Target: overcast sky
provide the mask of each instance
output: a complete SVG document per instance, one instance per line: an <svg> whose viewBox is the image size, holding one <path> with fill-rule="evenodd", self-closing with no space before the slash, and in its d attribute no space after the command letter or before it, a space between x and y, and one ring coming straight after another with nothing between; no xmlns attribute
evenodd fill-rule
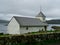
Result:
<svg viewBox="0 0 60 45"><path fill-rule="evenodd" d="M0 0L0 19L4 19L9 20L12 16L16 15L15 16L19 15L17 16L21 15L19 16L29 16L33 17L37 15L40 11L40 7L43 13L44 13L48 20L49 19L60 19L60 0Z"/></svg>

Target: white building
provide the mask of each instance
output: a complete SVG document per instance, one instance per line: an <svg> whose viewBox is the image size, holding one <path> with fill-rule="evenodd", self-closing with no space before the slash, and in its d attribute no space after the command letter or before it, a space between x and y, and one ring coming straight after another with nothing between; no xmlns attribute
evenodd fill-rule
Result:
<svg viewBox="0 0 60 45"><path fill-rule="evenodd" d="M41 12L34 18L25 17L21 17L13 16L13 17L9 23L8 25L8 29L7 33L10 34L22 34L30 32L35 32L42 31L40 30L46 31L47 25L47 23L45 21L45 15Z"/></svg>

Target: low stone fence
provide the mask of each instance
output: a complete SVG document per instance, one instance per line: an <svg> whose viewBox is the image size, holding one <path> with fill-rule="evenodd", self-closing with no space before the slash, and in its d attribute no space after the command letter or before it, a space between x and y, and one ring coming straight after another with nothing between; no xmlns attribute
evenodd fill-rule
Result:
<svg viewBox="0 0 60 45"><path fill-rule="evenodd" d="M0 37L0 45L18 45L29 44L37 42L41 42L47 40L60 40L60 33L53 33L51 34L45 34L33 35L19 35L18 36L16 35L4 37L6 36L3 37Z"/></svg>

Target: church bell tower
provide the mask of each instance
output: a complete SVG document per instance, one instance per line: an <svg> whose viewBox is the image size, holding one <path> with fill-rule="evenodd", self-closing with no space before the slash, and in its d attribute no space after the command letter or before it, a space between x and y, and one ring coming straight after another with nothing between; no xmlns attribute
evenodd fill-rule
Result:
<svg viewBox="0 0 60 45"><path fill-rule="evenodd" d="M36 18L42 20L40 21L45 21L46 16L41 12L43 11L40 11L36 17Z"/></svg>

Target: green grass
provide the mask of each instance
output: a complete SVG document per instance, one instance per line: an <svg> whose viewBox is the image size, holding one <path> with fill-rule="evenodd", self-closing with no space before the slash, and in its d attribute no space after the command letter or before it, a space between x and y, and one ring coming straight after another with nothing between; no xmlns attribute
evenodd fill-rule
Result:
<svg viewBox="0 0 60 45"><path fill-rule="evenodd" d="M18 43L18 45L54 45L59 43L60 45L60 40L45 40L40 42L39 42L27 43ZM14 45L15 45L15 44L14 43Z"/></svg>
<svg viewBox="0 0 60 45"><path fill-rule="evenodd" d="M60 33L60 31L55 31L49 30L51 31L46 31L34 32L30 32L25 35L29 35L40 34L49 34L56 33Z"/></svg>
<svg viewBox="0 0 60 45"><path fill-rule="evenodd" d="M8 37L13 35L6 34L2 34L4 35L0 35L0 37Z"/></svg>
<svg viewBox="0 0 60 45"><path fill-rule="evenodd" d="M40 42L43 43L45 45L51 44L55 44L60 43L60 40L47 40Z"/></svg>

